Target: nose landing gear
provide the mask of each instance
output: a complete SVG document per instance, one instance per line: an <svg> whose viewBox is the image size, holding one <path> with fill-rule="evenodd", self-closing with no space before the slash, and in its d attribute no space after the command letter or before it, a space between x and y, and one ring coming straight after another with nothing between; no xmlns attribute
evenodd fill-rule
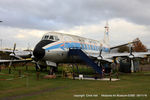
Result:
<svg viewBox="0 0 150 100"><path fill-rule="evenodd" d="M56 67L50 67L50 70L48 71L48 75L55 75L55 72L59 71L58 70L58 68Z"/></svg>

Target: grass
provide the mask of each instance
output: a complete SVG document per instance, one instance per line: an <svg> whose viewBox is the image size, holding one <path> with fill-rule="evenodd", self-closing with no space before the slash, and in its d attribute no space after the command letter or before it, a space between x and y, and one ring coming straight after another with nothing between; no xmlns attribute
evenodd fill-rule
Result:
<svg viewBox="0 0 150 100"><path fill-rule="evenodd" d="M24 67L17 67L16 70L12 70L12 74L10 75L0 75L0 78L11 78L18 77L18 70L21 69L22 71L23 76L27 74L28 75L22 78L18 78L13 80L0 80L0 100L28 100L75 100L80 99L85 100L112 99L114 100L119 99L117 100L123 99L125 100L132 99L136 100L139 99L141 100L150 99L150 72L142 72L130 74L122 74L118 77L122 80L113 82L105 81L99 81L79 80L66 79L64 78L58 77L55 79L43 79L42 77L48 73L44 72L40 72L40 78L38 81L36 77L36 72L32 66L31 66L27 72ZM139 94L145 94L148 96L146 97L117 97L115 95L118 95L116 94L122 95L135 94L136 96ZM1 73L9 74L7 69L3 69ZM116 97L103 97L102 97L102 95L114 95ZM98 97L85 97L92 95L98 95ZM83 97L76 97L74 96L85 96ZM83 73L86 69L83 68ZM61 68L59 70L59 74L61 74L60 70ZM79 70L82 71L82 69Z"/></svg>

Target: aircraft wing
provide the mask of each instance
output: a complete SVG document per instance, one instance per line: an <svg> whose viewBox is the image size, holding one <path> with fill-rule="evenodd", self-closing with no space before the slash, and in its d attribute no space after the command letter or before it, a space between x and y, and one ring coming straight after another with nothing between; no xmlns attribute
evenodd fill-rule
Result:
<svg viewBox="0 0 150 100"><path fill-rule="evenodd" d="M93 55L88 55L89 57L95 60L100 59L105 62L109 62L112 63L113 61L113 59L109 56L108 55L106 56L107 55L103 56L102 60L99 56L98 58L99 55L91 54Z"/></svg>
<svg viewBox="0 0 150 100"><path fill-rule="evenodd" d="M107 62L113 62L113 58L116 57L129 57L130 53L109 53L107 54L106 53L102 54L102 56L104 58L100 59ZM144 58L148 56L150 56L150 52L134 52L131 54L133 54L135 58ZM99 55L89 55L91 58L99 59L101 58L97 56Z"/></svg>
<svg viewBox="0 0 150 100"><path fill-rule="evenodd" d="M28 54L32 51L24 51L20 50L22 51L15 50L14 53L20 53L24 54ZM10 50L0 49L0 52L9 53L13 53L13 50Z"/></svg>
<svg viewBox="0 0 150 100"><path fill-rule="evenodd" d="M132 42L131 42L119 45L111 47L110 46L110 50L124 46L138 42L140 41L134 41Z"/></svg>
<svg viewBox="0 0 150 100"><path fill-rule="evenodd" d="M10 63L10 62L14 63L23 62L29 62L33 60L31 59L25 59L21 60L0 60L0 64Z"/></svg>
<svg viewBox="0 0 150 100"><path fill-rule="evenodd" d="M12 53L14 51L12 50L5 50L1 49L0 52L8 53Z"/></svg>
<svg viewBox="0 0 150 100"><path fill-rule="evenodd" d="M14 57L14 58L22 60L22 59L27 58L31 58L32 54L33 54L32 51L14 51L14 52L13 54L13 50L0 50L0 52L7 53L9 53L9 56Z"/></svg>
<svg viewBox="0 0 150 100"><path fill-rule="evenodd" d="M130 53L111 53L103 55L105 57L103 58L107 58L120 57L129 57ZM150 52L133 52L132 55L133 53L134 57L138 58L142 58L146 57L150 55Z"/></svg>

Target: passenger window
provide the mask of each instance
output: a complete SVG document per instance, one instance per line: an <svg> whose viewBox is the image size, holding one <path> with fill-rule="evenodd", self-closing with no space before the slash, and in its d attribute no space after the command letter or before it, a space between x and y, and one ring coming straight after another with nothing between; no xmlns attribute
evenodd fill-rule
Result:
<svg viewBox="0 0 150 100"><path fill-rule="evenodd" d="M88 51L88 44L86 44L86 48Z"/></svg>
<svg viewBox="0 0 150 100"><path fill-rule="evenodd" d="M83 50L84 48L84 44L81 44L82 48Z"/></svg>
<svg viewBox="0 0 150 100"><path fill-rule="evenodd" d="M87 48L87 47L85 43L84 46L86 50Z"/></svg>
<svg viewBox="0 0 150 100"><path fill-rule="evenodd" d="M91 45L89 45L89 50L91 50Z"/></svg>
<svg viewBox="0 0 150 100"><path fill-rule="evenodd" d="M90 45L90 50L92 50L92 45Z"/></svg>

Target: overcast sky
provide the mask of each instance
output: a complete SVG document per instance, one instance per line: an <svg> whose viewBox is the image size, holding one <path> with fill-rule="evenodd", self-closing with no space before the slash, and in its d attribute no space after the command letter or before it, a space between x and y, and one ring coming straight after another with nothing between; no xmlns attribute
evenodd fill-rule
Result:
<svg viewBox="0 0 150 100"><path fill-rule="evenodd" d="M30 48L34 48L34 47L44 33L51 31L64 32L64 33L73 34L90 38L98 40L102 40L104 33L104 27L107 21L109 22L110 32L109 31L110 39L110 44L112 46L124 43L131 41L136 38L139 37L142 42L149 48L150 48L150 10L150 0L0 0L0 18L3 22L0 23L0 38L3 44L3 47L7 47L12 48L14 43L17 43L17 48L27 48L29 43Z"/></svg>

